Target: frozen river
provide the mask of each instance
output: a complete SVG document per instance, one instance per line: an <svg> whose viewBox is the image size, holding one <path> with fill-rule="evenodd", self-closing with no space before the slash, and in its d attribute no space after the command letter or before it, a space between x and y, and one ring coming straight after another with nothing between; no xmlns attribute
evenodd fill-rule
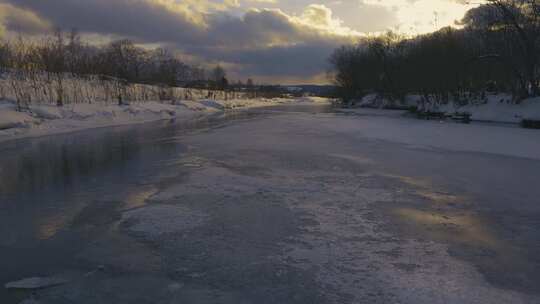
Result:
<svg viewBox="0 0 540 304"><path fill-rule="evenodd" d="M346 114L333 112L325 107L301 106L230 113L191 123L167 122L94 130L56 136L5 142L0 145L0 285L25 278L36 277L60 279L64 284L36 290L0 289L0 303L19 303L27 298L43 303L436 303L540 303L540 132L506 126L429 122L400 117L390 112L366 111Z"/></svg>

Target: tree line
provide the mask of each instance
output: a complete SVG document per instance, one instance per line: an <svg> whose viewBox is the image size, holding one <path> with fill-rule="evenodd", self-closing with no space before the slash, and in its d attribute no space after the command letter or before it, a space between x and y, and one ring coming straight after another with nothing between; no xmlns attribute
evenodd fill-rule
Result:
<svg viewBox="0 0 540 304"><path fill-rule="evenodd" d="M131 83L165 84L173 86L200 81L209 81L222 82L226 76L226 72L222 67L218 66L210 72L201 67L186 64L170 51L164 48L149 49L138 46L132 41L128 39L116 40L102 46L91 45L83 42L80 35L74 30L68 33L58 30L53 34L38 40L25 39L21 36L11 40L4 39L0 41L0 68L4 70L8 69L21 70L33 70L51 73L69 73L75 75L103 75L124 80Z"/></svg>
<svg viewBox="0 0 540 304"><path fill-rule="evenodd" d="M181 90L180 98L210 98L223 95L225 99L229 98L258 96L253 80L248 79L246 83L230 83L225 69L218 65L208 71L202 67L184 63L177 55L165 48L144 48L127 39L118 40L102 45L85 43L75 29L68 33L57 30L53 34L40 38L29 38L21 36L9 39L0 39L0 96L12 95L18 105L36 102L55 102L59 107L68 102L78 102L69 99L75 98L79 101L91 102L99 94L99 100L109 101L115 99L120 105L127 99L143 100L158 96L160 100L175 99L175 87L191 88L194 90ZM223 93L210 91L229 91ZM206 95L201 91L207 91Z"/></svg>
<svg viewBox="0 0 540 304"><path fill-rule="evenodd" d="M357 100L370 93L375 93L382 98L396 102L402 100L409 94L421 95L423 101L443 103L451 101L465 103L474 98L483 96L488 92L499 92L510 93L516 101L533 96L540 96L540 0L489 0L487 4L482 5L469 11L461 22L461 29L447 27L432 33L409 38L390 32L382 36L366 38L356 45L343 46L335 51L329 59L332 69L334 81L339 88L339 94L345 102Z"/></svg>

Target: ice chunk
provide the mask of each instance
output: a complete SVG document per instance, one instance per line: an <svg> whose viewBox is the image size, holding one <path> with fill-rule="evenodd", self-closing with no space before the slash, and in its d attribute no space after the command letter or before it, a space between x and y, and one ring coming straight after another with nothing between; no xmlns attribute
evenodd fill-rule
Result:
<svg viewBox="0 0 540 304"><path fill-rule="evenodd" d="M68 282L68 281L62 278L56 277L30 277L32 278L27 278L17 281L12 282L5 284L5 289L38 289L50 287L64 284Z"/></svg>

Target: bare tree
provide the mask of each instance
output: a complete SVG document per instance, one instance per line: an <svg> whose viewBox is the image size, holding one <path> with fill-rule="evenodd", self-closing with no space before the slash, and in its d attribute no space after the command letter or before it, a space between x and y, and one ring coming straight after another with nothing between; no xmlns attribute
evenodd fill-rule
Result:
<svg viewBox="0 0 540 304"><path fill-rule="evenodd" d="M52 35L43 37L41 40L20 38L9 42L0 40L0 71L5 80L0 79L0 94L15 99L19 110L25 109L25 105L35 102L45 102L62 106L66 103L91 102L97 101L116 102L121 105L127 101L164 99L173 101L178 96L190 99L201 97L209 93L205 90L180 90L176 87L183 85L189 87L208 89L211 82L214 89L225 89L228 83L224 68L214 70L214 78L219 73L218 81L209 81L206 71L202 67L187 65L174 53L165 49L150 50L137 45L129 40L119 40L103 46L85 44L76 30L66 33L58 30ZM213 91L214 96L219 95Z"/></svg>
<svg viewBox="0 0 540 304"><path fill-rule="evenodd" d="M224 89L228 86L228 82L226 72L224 68L223 68L219 65L218 65L212 70L211 77L211 81L213 81L215 85L215 87L220 89Z"/></svg>
<svg viewBox="0 0 540 304"><path fill-rule="evenodd" d="M519 85L519 97L536 96L540 95L540 2L536 0L488 0L489 3L469 12L465 20L470 27L483 30L487 45L491 47L490 55L494 55L511 69L515 76Z"/></svg>

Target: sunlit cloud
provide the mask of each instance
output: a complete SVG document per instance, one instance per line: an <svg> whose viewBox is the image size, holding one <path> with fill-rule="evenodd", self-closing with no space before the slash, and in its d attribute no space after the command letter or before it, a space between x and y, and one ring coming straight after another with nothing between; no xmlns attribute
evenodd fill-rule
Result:
<svg viewBox="0 0 540 304"><path fill-rule="evenodd" d="M394 25L392 29L409 34L422 34L431 32L447 26L452 26L463 17L468 10L479 5L478 1L473 4L467 4L467 2L458 0L373 0L362 0L362 3L369 5L376 5L390 9L396 16L398 22Z"/></svg>
<svg viewBox="0 0 540 304"><path fill-rule="evenodd" d="M333 11L327 7L323 5L313 4L309 5L299 17L292 17L291 19L301 24L312 27L315 29L331 34L347 36L361 36L361 33L350 28L344 25L344 21L335 17Z"/></svg>
<svg viewBox="0 0 540 304"><path fill-rule="evenodd" d="M13 31L28 33L37 33L51 29L52 25L48 21L44 20L34 13L34 12L18 8L18 7L8 4L0 3L0 34L4 34L8 28Z"/></svg>

